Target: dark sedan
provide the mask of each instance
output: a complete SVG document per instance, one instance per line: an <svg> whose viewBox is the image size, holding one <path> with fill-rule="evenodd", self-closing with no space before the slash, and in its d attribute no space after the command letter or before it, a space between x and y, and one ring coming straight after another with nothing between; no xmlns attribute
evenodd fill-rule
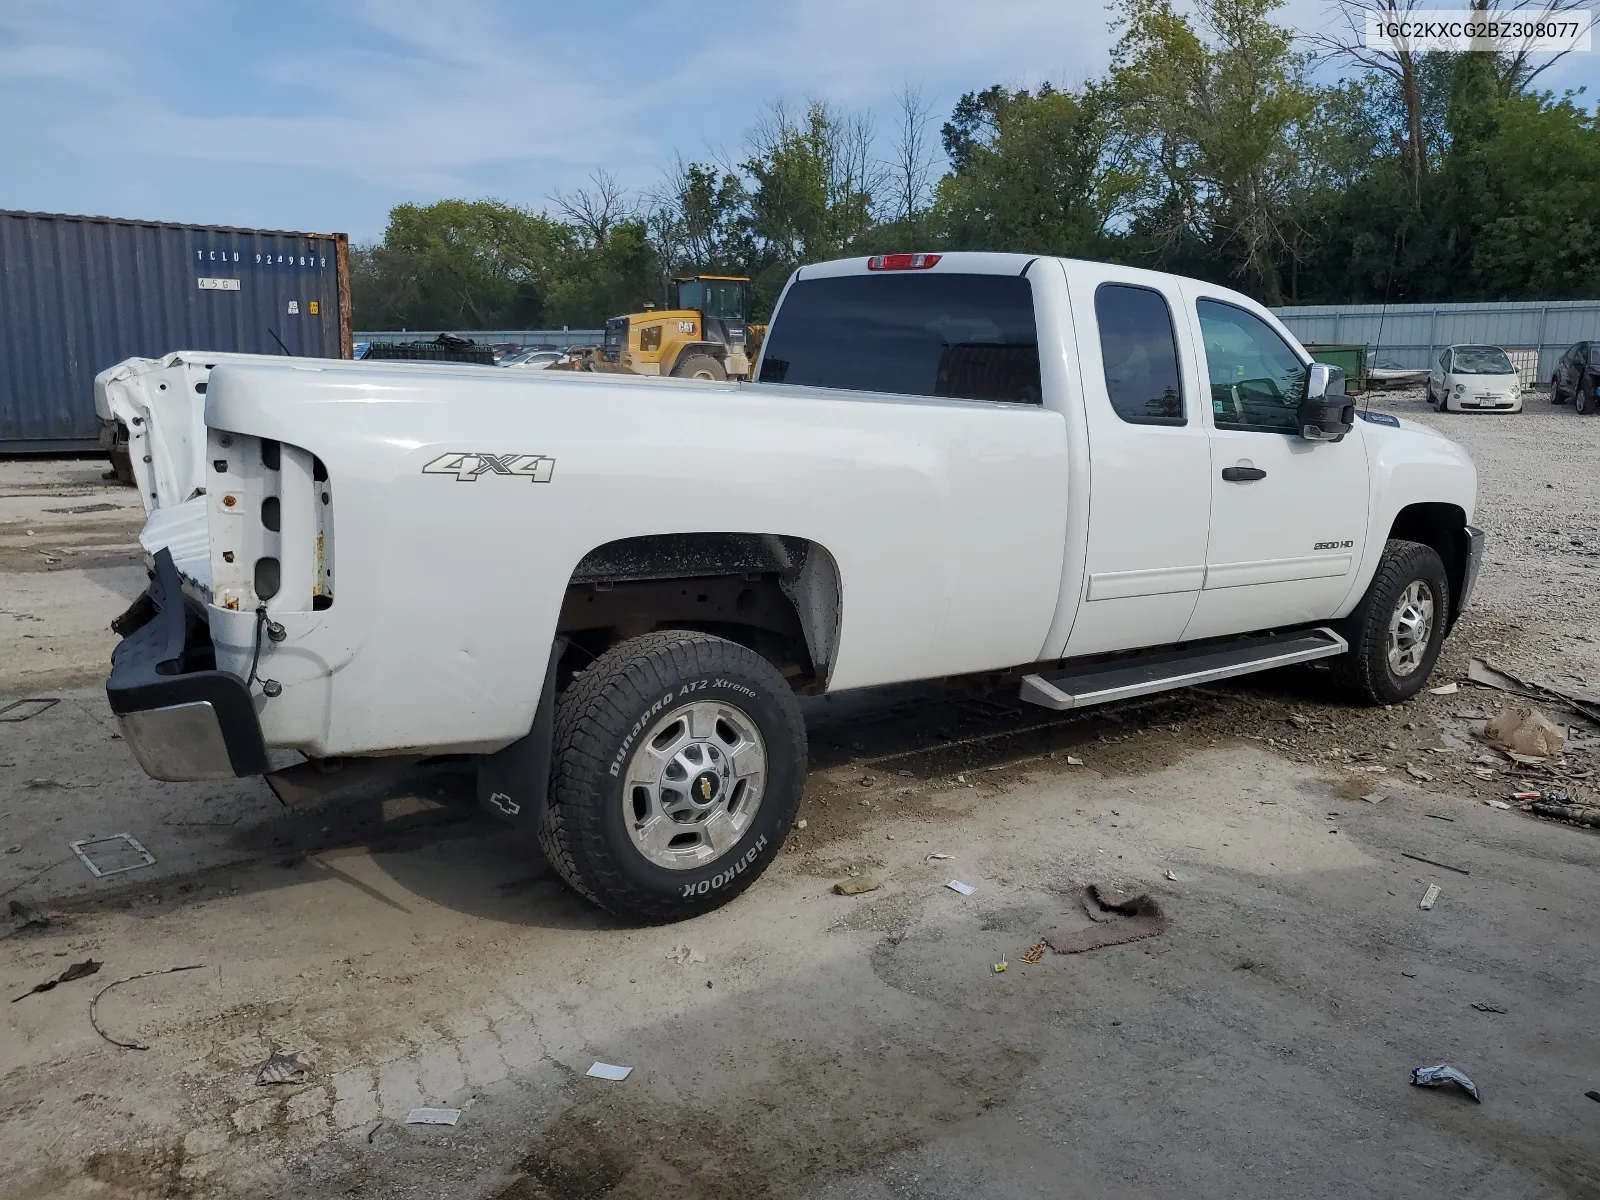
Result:
<svg viewBox="0 0 1600 1200"><path fill-rule="evenodd" d="M1600 341L1584 341L1575 344L1561 356L1551 377L1551 403L1564 404L1569 398L1573 400L1577 413L1588 414L1597 410L1597 394L1600 390Z"/></svg>

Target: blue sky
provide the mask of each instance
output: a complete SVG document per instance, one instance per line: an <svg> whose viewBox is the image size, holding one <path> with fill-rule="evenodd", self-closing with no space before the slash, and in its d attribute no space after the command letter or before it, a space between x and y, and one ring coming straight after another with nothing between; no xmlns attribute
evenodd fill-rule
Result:
<svg viewBox="0 0 1600 1200"><path fill-rule="evenodd" d="M0 207L352 234L359 241L378 237L393 203L489 195L537 207L602 166L636 189L652 186L676 150L691 158L738 154L745 132L765 102L816 95L889 118L893 94L907 81L921 87L942 118L960 93L990 84L1075 83L1104 70L1111 39L1099 0L772 0L742 5L713 0L611 0L604 4L452 0L217 2L190 0L0 0ZM1594 70L1594 55L1573 55L1540 82L1555 88L1574 87ZM1286 12L1301 27L1324 23L1325 6L1315 0L1293 0Z"/></svg>

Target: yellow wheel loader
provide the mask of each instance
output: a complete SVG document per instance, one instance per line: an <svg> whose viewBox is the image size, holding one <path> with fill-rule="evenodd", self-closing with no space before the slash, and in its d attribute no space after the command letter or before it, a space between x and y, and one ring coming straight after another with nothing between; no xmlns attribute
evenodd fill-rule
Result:
<svg viewBox="0 0 1600 1200"><path fill-rule="evenodd" d="M765 327L749 325L750 280L746 277L698 275L674 279L675 307L662 311L651 310L612 318L606 322L603 346L585 364L595 371L722 380L749 379Z"/></svg>

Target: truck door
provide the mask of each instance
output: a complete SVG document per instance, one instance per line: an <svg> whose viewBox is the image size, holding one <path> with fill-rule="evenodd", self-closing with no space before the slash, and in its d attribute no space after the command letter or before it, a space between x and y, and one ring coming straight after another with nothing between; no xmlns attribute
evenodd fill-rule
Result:
<svg viewBox="0 0 1600 1200"><path fill-rule="evenodd" d="M1091 471L1083 594L1064 652L1068 656L1175 642L1189 621L1203 581L1210 498L1210 452L1199 400L1206 394L1179 336L1184 298L1175 280L1113 267L1067 261L1068 287L1076 327Z"/></svg>
<svg viewBox="0 0 1600 1200"><path fill-rule="evenodd" d="M1183 637L1187 640L1321 621L1332 617L1348 593L1368 534L1368 466L1361 422L1338 443L1300 439L1295 413L1304 384L1305 364L1286 339L1258 313L1192 286L1188 310L1203 356L1211 397L1210 527L1204 585Z"/></svg>

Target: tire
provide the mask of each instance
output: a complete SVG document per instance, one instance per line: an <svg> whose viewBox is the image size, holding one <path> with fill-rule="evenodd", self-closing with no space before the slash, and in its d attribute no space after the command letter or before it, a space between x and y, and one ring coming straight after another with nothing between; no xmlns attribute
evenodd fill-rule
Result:
<svg viewBox="0 0 1600 1200"><path fill-rule="evenodd" d="M724 364L711 354L699 352L691 352L680 357L671 371L671 377L708 379L721 381L728 379Z"/></svg>
<svg viewBox="0 0 1600 1200"><path fill-rule="evenodd" d="M550 801L540 827L540 842L559 875L575 891L612 913L653 924L681 920L719 908L749 887L778 854L798 809L806 769L806 732L797 700L783 676L755 651L719 637L691 631L658 631L623 642L606 652L579 676L557 703Z"/></svg>
<svg viewBox="0 0 1600 1200"><path fill-rule="evenodd" d="M1434 407L1434 395L1431 380L1425 386L1425 403L1430 408Z"/></svg>
<svg viewBox="0 0 1600 1200"><path fill-rule="evenodd" d="M1581 381L1575 390L1574 403L1575 411L1581 415L1587 415L1596 411L1597 405L1595 383L1594 378L1590 376Z"/></svg>
<svg viewBox="0 0 1600 1200"><path fill-rule="evenodd" d="M1442 560L1432 547L1412 541L1389 539L1371 585L1353 612L1338 624L1351 649L1332 663L1344 690L1356 700L1373 705L1395 704L1411 698L1425 686L1441 649L1450 610L1450 586ZM1409 604L1414 614L1422 598L1432 604L1425 636L1407 638L1404 624L1394 637L1393 622ZM1398 666L1390 655L1397 650ZM1412 589L1421 586L1422 596Z"/></svg>
<svg viewBox="0 0 1600 1200"><path fill-rule="evenodd" d="M1565 403L1561 396L1559 382L1559 375L1552 376L1550 391L1550 402L1554 405L1561 405Z"/></svg>

